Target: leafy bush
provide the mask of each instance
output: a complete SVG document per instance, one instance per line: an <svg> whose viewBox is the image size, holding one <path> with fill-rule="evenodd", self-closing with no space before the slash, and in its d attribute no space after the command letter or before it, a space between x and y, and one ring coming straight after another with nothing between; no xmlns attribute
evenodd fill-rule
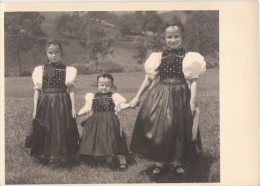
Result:
<svg viewBox="0 0 260 186"><path fill-rule="evenodd" d="M214 54L219 51L219 12L217 11L193 11L195 12L191 12L184 26L187 31L185 37L184 44L187 45L186 49L190 51L197 51L201 53L203 55L207 55Z"/></svg>
<svg viewBox="0 0 260 186"><path fill-rule="evenodd" d="M77 74L81 75L85 75L90 74L92 73L90 69L90 65L89 64L75 63L71 65L77 69Z"/></svg>
<svg viewBox="0 0 260 186"><path fill-rule="evenodd" d="M136 59L137 63L140 64L144 63L144 62L147 57L147 48L146 43L144 37L137 37L133 42L132 44L134 48L132 57L135 59Z"/></svg>
<svg viewBox="0 0 260 186"><path fill-rule="evenodd" d="M29 71L26 70L21 73L21 77L25 77L30 76L33 74Z"/></svg>
<svg viewBox="0 0 260 186"><path fill-rule="evenodd" d="M116 63L112 62L105 62L104 65L104 71L111 73L118 73L123 72L123 67Z"/></svg>
<svg viewBox="0 0 260 186"><path fill-rule="evenodd" d="M115 63L108 61L103 63L103 69L102 71L102 67L100 63L96 67L96 63L92 62L88 64L78 63L74 63L72 66L76 68L79 75L85 75L99 73L101 71L109 72L110 73L116 73L123 72L123 67L116 63Z"/></svg>

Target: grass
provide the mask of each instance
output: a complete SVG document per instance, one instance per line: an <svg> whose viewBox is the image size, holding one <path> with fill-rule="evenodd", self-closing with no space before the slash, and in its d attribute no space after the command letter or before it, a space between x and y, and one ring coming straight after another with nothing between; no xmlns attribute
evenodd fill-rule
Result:
<svg viewBox="0 0 260 186"><path fill-rule="evenodd" d="M32 121L33 99L33 85L30 77L9 77L5 79L5 172L6 184L64 184L109 183L151 183L148 173L154 163L138 156L135 157L137 164L129 167L125 172L113 171L104 167L96 167L92 168L88 165L81 162L75 162L63 167L54 169L46 165L41 164L38 160L29 156L29 150L24 148L24 140ZM219 94L218 69L210 69L199 78L199 85L198 100L201 111L200 126L204 155L203 161L187 169L189 175L184 178L178 178L170 174L166 174L163 178L158 181L163 182L171 183L180 182L199 182L203 183L212 182L220 182L220 162L219 139ZM127 100L131 100L134 96L140 85L144 77L144 72L138 72L134 73L119 73L113 74L118 88L118 92L124 96ZM77 77L76 84L76 109L79 110L84 104L84 95L88 92L95 92L97 88L92 86L96 80L96 75L83 75ZM129 139L130 139L139 108L123 111L119 114L119 118L124 129ZM80 122L81 118L76 121Z"/></svg>

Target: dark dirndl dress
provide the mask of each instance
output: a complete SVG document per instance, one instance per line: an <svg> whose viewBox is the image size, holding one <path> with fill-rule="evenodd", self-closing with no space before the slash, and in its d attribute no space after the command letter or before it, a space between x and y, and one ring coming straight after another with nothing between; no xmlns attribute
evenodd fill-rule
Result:
<svg viewBox="0 0 260 186"><path fill-rule="evenodd" d="M45 64L44 67L42 87L42 91L39 96L37 107L36 117L33 121L33 125L31 139L32 140L31 147L30 155L36 157L47 159L66 159L74 156L78 151L78 146L79 135L76 120L72 116L72 107L71 100L69 94L66 92L67 88L65 84L66 70L66 65L59 63L55 64Z"/></svg>
<svg viewBox="0 0 260 186"><path fill-rule="evenodd" d="M92 105L93 114L85 121L81 124L84 126L79 151L81 155L96 156L102 156L100 157L108 156L112 156L118 154L127 154L128 152L127 143L126 139L124 135L120 136L120 124L117 116L115 113L115 104L112 98L112 93L110 92L104 94L100 93L96 93L93 100Z"/></svg>
<svg viewBox="0 0 260 186"><path fill-rule="evenodd" d="M196 144L192 140L192 119L190 105L190 90L184 76L182 69L182 61L185 55L185 51L182 48L171 51L167 50L163 52L160 66L158 68L160 80L151 89L147 95L139 111L134 128L131 144L131 151L138 153L151 160L165 163L174 162L178 162L182 163L188 161L192 162L198 159L198 154L196 148L201 150L201 142L197 140Z"/></svg>

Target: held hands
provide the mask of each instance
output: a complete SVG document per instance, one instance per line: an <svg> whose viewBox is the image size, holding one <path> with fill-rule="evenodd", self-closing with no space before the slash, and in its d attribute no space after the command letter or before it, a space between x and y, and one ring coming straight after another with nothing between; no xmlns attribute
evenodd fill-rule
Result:
<svg viewBox="0 0 260 186"><path fill-rule="evenodd" d="M92 113L93 112L89 109L87 109L84 107L78 112L78 116L86 115L86 117L89 117Z"/></svg>
<svg viewBox="0 0 260 186"><path fill-rule="evenodd" d="M92 112L91 110L87 110L86 112L86 116L89 117L91 117L89 116L93 113Z"/></svg>
<svg viewBox="0 0 260 186"><path fill-rule="evenodd" d="M133 108L134 108L140 104L140 99L137 97L135 97L135 99L134 97L130 103L130 107Z"/></svg>

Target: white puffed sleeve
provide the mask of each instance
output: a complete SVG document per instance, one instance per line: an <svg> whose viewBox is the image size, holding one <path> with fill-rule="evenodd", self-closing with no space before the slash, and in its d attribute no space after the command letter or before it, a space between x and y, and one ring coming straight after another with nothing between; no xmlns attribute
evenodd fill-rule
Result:
<svg viewBox="0 0 260 186"><path fill-rule="evenodd" d="M158 71L155 71L160 64L161 62L162 52L157 52L159 53L152 53L146 61L144 65L145 70L146 74L146 75L149 79L154 80L158 77Z"/></svg>
<svg viewBox="0 0 260 186"><path fill-rule="evenodd" d="M115 107L118 107L119 104L126 102L126 99L124 97L117 93L113 93L115 94L112 94L112 98L115 104Z"/></svg>
<svg viewBox="0 0 260 186"><path fill-rule="evenodd" d="M41 90L42 88L43 71L43 67L41 66L37 66L39 67L35 67L33 73L32 72L32 77L34 85L34 89L36 89Z"/></svg>
<svg viewBox="0 0 260 186"><path fill-rule="evenodd" d="M65 82L66 86L74 85L74 82L76 78L77 74L77 69L73 67L66 67L66 77Z"/></svg>
<svg viewBox="0 0 260 186"><path fill-rule="evenodd" d="M79 115L85 114L86 113L90 111L92 111L92 102L94 98L94 94L92 93L87 93L85 97L85 106L82 108L80 110L78 114Z"/></svg>
<svg viewBox="0 0 260 186"><path fill-rule="evenodd" d="M198 76L204 73L206 69L206 63L203 56L196 52L188 52L185 56L183 60L183 72L186 79L198 78Z"/></svg>

